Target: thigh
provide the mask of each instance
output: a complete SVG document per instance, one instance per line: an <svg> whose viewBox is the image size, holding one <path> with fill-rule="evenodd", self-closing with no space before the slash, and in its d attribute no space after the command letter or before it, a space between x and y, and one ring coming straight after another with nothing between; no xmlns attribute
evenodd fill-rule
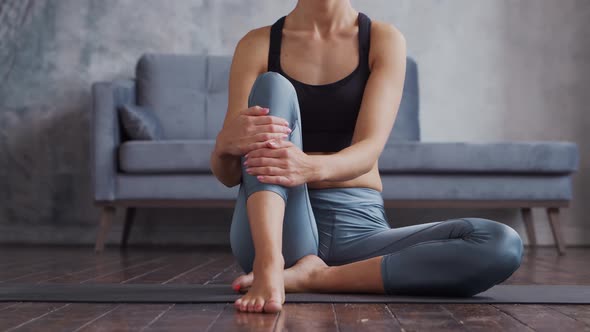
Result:
<svg viewBox="0 0 590 332"><path fill-rule="evenodd" d="M359 230L355 233L349 231L347 241L343 241L342 237L335 237L332 241L329 260L325 261L331 265L340 265L396 252L414 245L431 241L446 240L456 238L461 238L473 230L471 224L462 219L448 219L450 220L438 221L396 228L386 227L363 232ZM360 219L359 224L364 223Z"/></svg>
<svg viewBox="0 0 590 332"><path fill-rule="evenodd" d="M338 257L350 262L399 252L408 248L417 246L427 243L440 243L441 248L455 240L462 240L457 243L466 250L480 251L479 250L499 252L505 250L513 251L517 255L522 253L522 242L517 232L505 224L489 219L474 217L457 218L409 226L379 230L360 238L342 252L348 254Z"/></svg>
<svg viewBox="0 0 590 332"><path fill-rule="evenodd" d="M318 232L313 212L311 207L306 184L289 188L288 199L285 206L285 211L283 225L283 246L282 253L285 260L285 268L293 266L301 257L312 254L317 255L318 247ZM255 254L254 245L252 239L246 204L246 193L241 183L232 218L230 230L230 242L233 253L244 272L248 273L252 271Z"/></svg>

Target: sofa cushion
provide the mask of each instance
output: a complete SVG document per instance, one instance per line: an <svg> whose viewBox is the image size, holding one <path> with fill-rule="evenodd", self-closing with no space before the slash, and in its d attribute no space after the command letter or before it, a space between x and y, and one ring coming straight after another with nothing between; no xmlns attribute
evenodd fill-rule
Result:
<svg viewBox="0 0 590 332"><path fill-rule="evenodd" d="M555 174L439 174L391 174L383 176L383 190L382 195L384 199L393 200L407 200L407 206L411 207L415 201L425 200L440 201L462 200L475 201L480 200L487 201L492 200L505 201L509 200L522 201L566 201L572 199L572 186L571 175ZM443 203L441 207L450 207L450 203Z"/></svg>
<svg viewBox="0 0 590 332"><path fill-rule="evenodd" d="M472 143L456 142L400 142L386 144L379 161L380 172L385 174L400 173L529 173L566 174L577 170L578 164L578 153L577 146L574 142L554 141L534 141L520 142L509 142Z"/></svg>
<svg viewBox="0 0 590 332"><path fill-rule="evenodd" d="M167 137L174 139L196 139L215 138L222 126L224 117L227 110L228 96L229 73L232 57L228 55L172 54L148 54L142 55L138 62L136 68L138 104L152 107L162 122Z"/></svg>
<svg viewBox="0 0 590 332"><path fill-rule="evenodd" d="M215 145L215 140L205 139L198 139L196 140L171 140L149 141L128 141L121 144L119 148L119 163L121 171L129 173L164 174L167 173L203 173L210 174L210 157Z"/></svg>
<svg viewBox="0 0 590 332"><path fill-rule="evenodd" d="M206 123L205 119L206 103L206 79L207 55L145 54L139 59L136 68L137 96L137 103L142 106L151 107L162 124L164 133L171 139L191 139L206 138Z"/></svg>
<svg viewBox="0 0 590 332"><path fill-rule="evenodd" d="M148 108L130 104L123 104L118 110L120 120L125 133L131 140L158 140L164 138L162 131L161 125L152 110Z"/></svg>
<svg viewBox="0 0 590 332"><path fill-rule="evenodd" d="M516 174L520 173L551 174L567 174L577 169L578 157L577 144L568 142L516 142L476 143L418 142L399 142L387 144L379 160L379 170L384 175L390 174L439 173L459 173ZM120 170L130 173L185 173L210 174L210 156L216 141L207 139L201 140L128 141L119 146Z"/></svg>

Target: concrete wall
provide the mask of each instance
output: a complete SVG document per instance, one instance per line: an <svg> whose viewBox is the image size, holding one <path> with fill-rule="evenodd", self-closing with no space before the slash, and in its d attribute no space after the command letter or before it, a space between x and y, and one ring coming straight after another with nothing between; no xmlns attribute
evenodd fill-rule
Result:
<svg viewBox="0 0 590 332"><path fill-rule="evenodd" d="M98 211L92 204L88 160L90 89L91 82L132 76L135 62L143 52L231 54L239 38L249 29L270 24L293 8L295 1L191 0L162 1L158 0L0 0L0 242L57 243L94 243ZM563 210L565 236L568 244L590 244L590 226L585 217L590 211L584 203L590 200L590 160L582 153L589 150L590 115L586 98L590 83L590 11L590 2L583 0L505 0L485 1L459 0L354 0L353 5L374 19L392 22L405 34L410 54L416 58L420 67L422 136L425 141L564 140L577 141L582 152L581 169L575 177L575 199L570 209ZM131 243L227 243L231 210L167 209L141 209ZM395 209L387 211L393 227L463 216L481 216L505 222L515 228L526 238L518 210ZM543 210L534 210L541 244L550 244L552 240ZM109 240L118 242L121 226L117 222Z"/></svg>

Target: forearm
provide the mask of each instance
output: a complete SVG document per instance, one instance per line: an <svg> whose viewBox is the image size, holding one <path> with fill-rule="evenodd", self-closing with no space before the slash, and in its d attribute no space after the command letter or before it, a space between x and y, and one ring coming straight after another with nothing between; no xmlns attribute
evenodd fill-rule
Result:
<svg viewBox="0 0 590 332"><path fill-rule="evenodd" d="M221 183L228 187L232 187L239 184L241 179L241 160L239 156L235 156L227 154L222 151L217 144L215 148L211 154L210 163L212 172Z"/></svg>
<svg viewBox="0 0 590 332"><path fill-rule="evenodd" d="M381 152L375 149L375 144L367 140L362 140L334 154L322 155L310 155L315 170L313 175L309 182L324 181L347 181L358 177L369 172L372 168L378 157Z"/></svg>

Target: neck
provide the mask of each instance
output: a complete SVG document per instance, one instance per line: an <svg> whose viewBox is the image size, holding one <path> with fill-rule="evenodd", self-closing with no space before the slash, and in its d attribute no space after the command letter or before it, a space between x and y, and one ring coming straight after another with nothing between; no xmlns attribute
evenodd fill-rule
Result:
<svg viewBox="0 0 590 332"><path fill-rule="evenodd" d="M351 5L349 0L298 0L295 8L288 14L292 23L292 27L299 29L309 30L309 29L323 32L346 26L354 25L358 14Z"/></svg>

